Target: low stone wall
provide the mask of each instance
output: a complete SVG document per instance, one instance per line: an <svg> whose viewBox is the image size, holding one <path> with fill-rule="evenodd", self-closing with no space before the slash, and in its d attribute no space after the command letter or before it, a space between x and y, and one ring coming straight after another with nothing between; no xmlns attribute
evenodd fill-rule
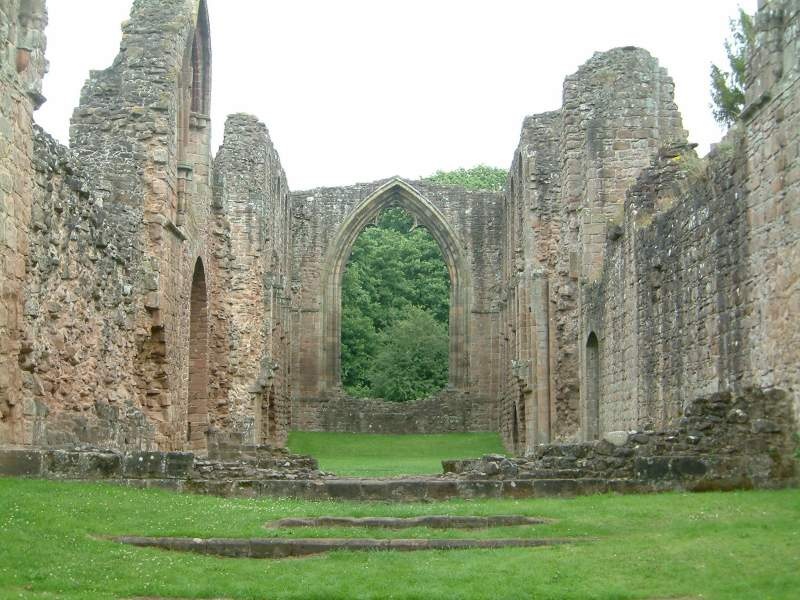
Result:
<svg viewBox="0 0 800 600"><path fill-rule="evenodd" d="M492 415L493 407L490 398L451 390L444 390L434 397L403 403L339 396L322 399L295 399L293 409L293 428L306 431L324 431L358 433L421 434L494 431Z"/></svg>
<svg viewBox="0 0 800 600"><path fill-rule="evenodd" d="M726 392L697 399L688 406L673 430L651 431L609 432L599 441L570 444L538 446L530 456L510 459L496 454L474 460L444 461L445 473L461 479L486 480L551 479L598 480L661 483L681 489L720 489L781 487L797 483L798 471L795 455L797 444L790 394L779 390L764 391L753 389L735 397Z"/></svg>
<svg viewBox="0 0 800 600"><path fill-rule="evenodd" d="M237 458L228 456L218 459L199 458L189 452L120 452L96 449L68 449L52 450L0 449L0 476L32 477L49 479L86 480L136 481L145 486L174 487L187 485L193 481L212 482L242 480L296 479L311 480L323 476L316 460L310 457L291 454L284 450L265 447L251 447L249 452L243 450Z"/></svg>
<svg viewBox="0 0 800 600"><path fill-rule="evenodd" d="M267 446L233 446L231 440L218 438L211 458L196 458L193 454L178 452L117 452L89 449L63 450L0 449L0 475L82 480L107 480L135 487L155 488L228 497L283 497L316 500L382 501L414 502L447 500L453 498L523 498L612 493L647 493L669 491L696 491L786 487L798 484L797 441L791 395L783 391L750 389L737 397L725 392L697 399L684 408L684 416L669 430L606 433L602 440L572 444L538 446L530 456L511 458L492 454L476 460L443 461L444 475L397 479L368 479L338 478L319 470L316 460Z"/></svg>

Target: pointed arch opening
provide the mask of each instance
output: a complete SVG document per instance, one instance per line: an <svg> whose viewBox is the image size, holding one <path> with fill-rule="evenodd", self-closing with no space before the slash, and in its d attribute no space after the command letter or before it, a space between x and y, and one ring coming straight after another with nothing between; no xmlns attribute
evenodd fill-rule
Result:
<svg viewBox="0 0 800 600"><path fill-rule="evenodd" d="M450 285L448 387L468 392L469 386L469 317L471 310L471 286L469 265L463 249L454 232L445 219L441 211L412 186L402 180L394 179L379 188L357 206L340 227L328 251L323 269L322 328L321 340L322 376L321 386L323 391L341 390L341 349L342 279L355 241L361 232L387 208L398 207L410 214L419 224L427 229L439 246L449 273Z"/></svg>
<svg viewBox="0 0 800 600"><path fill-rule="evenodd" d="M195 263L190 296L188 386L187 425L187 444L191 450L203 450L207 448L206 435L209 423L208 414L208 305L205 273L202 261L199 257Z"/></svg>
<svg viewBox="0 0 800 600"><path fill-rule="evenodd" d="M192 44L192 50L190 66L192 72L191 83L191 111L204 115L210 115L211 56L209 19L206 2L202 0L200 4Z"/></svg>
<svg viewBox="0 0 800 600"><path fill-rule="evenodd" d="M182 68L178 78L176 128L176 153L177 189L174 218L177 225L181 226L185 223L192 199L191 194L193 174L197 166L197 157L204 153L202 149L207 142L207 124L209 119L211 92L211 54L209 21L206 0L201 0L198 6L198 10L194 26L189 35L183 58Z"/></svg>
<svg viewBox="0 0 800 600"><path fill-rule="evenodd" d="M600 357L599 342L595 333L591 332L588 337L585 350L585 362L586 408L585 412L586 418L585 431L586 439L591 440L598 439L600 435L600 423L599 419L600 415L600 380Z"/></svg>
<svg viewBox="0 0 800 600"><path fill-rule="evenodd" d="M343 389L350 397L377 398L396 402L407 402L436 395L448 385L450 277L440 247L428 230L403 208L393 206L382 211L376 220L361 231L354 244L342 281L341 375Z"/></svg>

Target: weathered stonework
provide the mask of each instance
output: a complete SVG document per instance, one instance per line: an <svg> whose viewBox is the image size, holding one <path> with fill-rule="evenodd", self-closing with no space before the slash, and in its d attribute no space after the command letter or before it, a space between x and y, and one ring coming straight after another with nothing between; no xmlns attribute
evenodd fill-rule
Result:
<svg viewBox="0 0 800 600"><path fill-rule="evenodd" d="M438 497L632 489L691 489L709 482L761 486L790 482L800 400L800 160L800 0L764 1L756 19L757 41L747 74L747 102L742 119L704 161L688 145L668 74L645 50L627 47L596 54L565 82L562 108L526 118L504 193L478 192L394 178L365 184L292 193L265 125L247 114L228 117L223 145L213 160L210 147L211 43L205 0L135 0L114 65L90 75L72 120L70 148L64 148L32 124L45 68L44 0L0 0L0 446L21 446L0 471L23 470L57 448L91 445L120 453L194 451L231 464L201 464L206 483L176 481L160 471L151 476L176 488L249 495L282 492L319 497ZM347 398L340 386L341 280L353 243L384 208L402 206L438 241L451 277L449 386L438 396L403 405ZM510 449L529 458L489 468L497 481L473 481L467 470L456 480L397 483L293 481L313 466L288 460L285 482L233 461L263 444L282 446L290 428L394 433L499 430ZM552 472L574 462L572 483L546 483ZM528 485L503 476L503 469L542 473Z"/></svg>
<svg viewBox="0 0 800 600"><path fill-rule="evenodd" d="M407 210L419 225L426 227L440 245L451 279L449 389L481 398L488 404L494 404L498 381L492 377L498 371L497 338L498 307L496 301L501 261L502 224L499 219L502 196L498 193L469 191L449 186L437 186L422 182L408 182L396 179L344 188L321 189L293 193L293 288L297 289L293 310L294 315L293 336L295 344L292 369L295 374L295 412L303 413L302 403L307 399L314 405L320 400L340 395L341 284L350 251L358 235L384 208L399 206ZM300 424L313 422L312 416Z"/></svg>
<svg viewBox="0 0 800 600"><path fill-rule="evenodd" d="M220 285L215 289L218 311L212 314L215 353L226 358L227 371L212 372L211 387L225 386L216 399L218 413L215 428L222 431L235 431L256 442L285 443L290 419L289 359L290 291L288 279L291 244L289 190L278 156L263 124L248 115L233 115L226 122L224 143L216 157L214 168L214 209L216 220L211 239L213 249L212 268Z"/></svg>
<svg viewBox="0 0 800 600"><path fill-rule="evenodd" d="M24 295L26 277L25 264L28 251L28 234L33 198L33 111L42 103L41 82L46 69L44 28L46 23L44 1L3 0L0 4L0 442L32 443L32 432L23 422L36 411L36 407L24 403L22 396L23 376L18 359L22 347Z"/></svg>
<svg viewBox="0 0 800 600"><path fill-rule="evenodd" d="M606 431L670 426L694 398L717 392L739 393L750 387L785 390L792 398L798 415L797 335L798 293L798 152L795 132L798 128L798 1L768 1L757 16L757 49L748 66L748 103L743 119L703 162L688 145L673 98L673 83L650 55L639 49L621 48L597 55L566 81L562 110L527 118L509 179L507 211L507 254L504 319L508 333L502 362L506 373L499 415L506 443L520 452L532 452L537 444L560 440L596 439Z"/></svg>
<svg viewBox="0 0 800 600"><path fill-rule="evenodd" d="M294 428L306 431L325 431L359 433L424 434L494 431L496 419L495 404L486 397L452 389L442 391L431 397L405 403L389 402L382 400L368 400L333 394L316 400L304 399L294 401L292 413L292 424Z"/></svg>
<svg viewBox="0 0 800 600"><path fill-rule="evenodd" d="M288 186L264 127L251 117L232 116L214 172L210 150L211 59L209 26L204 0L170 0L166 2L136 1L124 27L120 53L111 68L90 74L71 124L71 149L63 148L42 132L32 130L32 114L44 65L44 6L29 2L4 6L3 107L16 108L0 131L10 137L2 150L17 153L3 160L3 253L3 314L0 438L0 443L54 447L87 444L124 449L205 450L209 437L249 444L265 441L283 443L289 424L288 335L289 301L282 287L289 278L290 240ZM17 52L17 36L30 46L30 62L18 74L5 59Z"/></svg>

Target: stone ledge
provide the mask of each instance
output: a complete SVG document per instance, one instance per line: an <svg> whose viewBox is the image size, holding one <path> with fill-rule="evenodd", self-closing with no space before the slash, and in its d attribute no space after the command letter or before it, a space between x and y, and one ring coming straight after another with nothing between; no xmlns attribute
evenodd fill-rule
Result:
<svg viewBox="0 0 800 600"><path fill-rule="evenodd" d="M520 538L492 539L385 539L359 538L259 538L255 539L193 538L154 538L125 536L109 538L113 541L129 545L236 558L265 558L276 559L297 556L306 556L339 550L356 551L408 551L441 550L515 548L527 548L560 545L585 541L581 539L558 538L544 539Z"/></svg>
<svg viewBox="0 0 800 600"><path fill-rule="evenodd" d="M326 516L311 518L286 518L266 523L264 528L271 529L306 527L358 527L392 529L404 529L418 527L423 527L435 529L483 529L493 527L537 525L551 522L544 519L514 515L472 516L428 515L416 517L371 517L361 518Z"/></svg>

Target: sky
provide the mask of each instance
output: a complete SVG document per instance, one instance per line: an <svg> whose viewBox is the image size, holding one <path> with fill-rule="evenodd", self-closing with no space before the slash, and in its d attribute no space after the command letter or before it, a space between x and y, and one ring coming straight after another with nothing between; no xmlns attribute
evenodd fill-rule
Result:
<svg viewBox="0 0 800 600"><path fill-rule="evenodd" d="M723 45L738 6L754 13L756 0L479 0L208 0L213 54L212 101L212 141L214 152L221 142L226 114L250 112L266 123L293 190L365 182L396 175L415 179L442 170L485 164L507 168L513 157L524 116L560 108L563 79L598 51L633 45L648 49L676 81L676 99L690 137L702 155L723 136L710 111L709 64L727 65ZM50 71L43 84L47 103L37 114L37 121L59 140L67 144L69 120L89 71L111 65L121 41L120 24L129 16L131 0L48 0L49 22L47 31Z"/></svg>

